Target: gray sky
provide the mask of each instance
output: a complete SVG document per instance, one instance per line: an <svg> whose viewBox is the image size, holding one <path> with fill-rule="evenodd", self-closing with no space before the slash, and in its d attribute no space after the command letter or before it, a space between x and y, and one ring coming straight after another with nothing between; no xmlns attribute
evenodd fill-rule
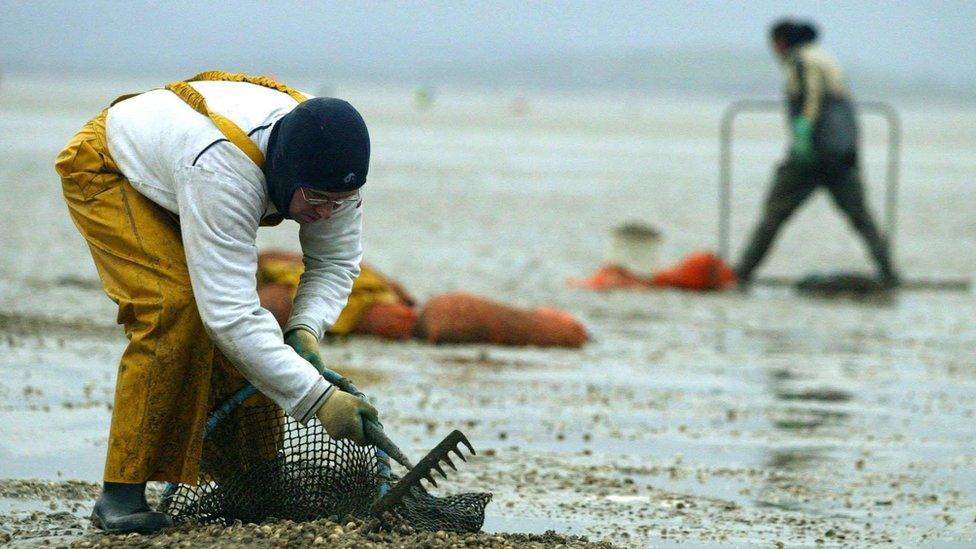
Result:
<svg viewBox="0 0 976 549"><path fill-rule="evenodd" d="M639 51L721 48L761 51L765 48L768 23L783 15L807 16L821 25L822 43L847 65L896 78L936 78L957 86L976 88L976 1L768 1L727 2L678 0L577 2L475 1L415 2L318 2L241 0L226 2L0 0L0 70L116 73L138 71L190 73L206 68L280 73L305 67L401 72L441 65L457 65L591 53L624 54Z"/></svg>

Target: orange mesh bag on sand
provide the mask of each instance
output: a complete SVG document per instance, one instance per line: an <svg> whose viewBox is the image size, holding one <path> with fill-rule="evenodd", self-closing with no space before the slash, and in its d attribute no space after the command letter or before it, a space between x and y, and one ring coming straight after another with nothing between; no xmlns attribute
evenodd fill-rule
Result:
<svg viewBox="0 0 976 549"><path fill-rule="evenodd" d="M418 314L412 307L401 304L374 303L367 306L352 332L356 333L369 334L391 339L407 339L411 338L418 320Z"/></svg>
<svg viewBox="0 0 976 549"><path fill-rule="evenodd" d="M346 306L328 332L335 334L361 333L396 339L410 338L418 316L412 308L413 298L398 284L367 264L362 264L360 276L355 280ZM301 253L277 251L272 250L258 253L258 291L262 306L271 311L281 326L285 325L291 313L294 298L304 267ZM283 291L288 290L286 299Z"/></svg>
<svg viewBox="0 0 976 549"><path fill-rule="evenodd" d="M720 258L713 253L705 251L701 251L690 254L675 266L655 273L651 280L652 285L656 287L672 287L699 291L724 289L733 286L736 282L736 276L733 270Z"/></svg>
<svg viewBox="0 0 976 549"><path fill-rule="evenodd" d="M415 332L417 336L433 343L475 343L480 342L516 346L554 346L578 348L587 342L588 336L584 327L569 314L559 310L544 308L526 310L503 305L485 298L459 292L441 294L429 300L420 315Z"/></svg>
<svg viewBox="0 0 976 549"><path fill-rule="evenodd" d="M260 251L257 258L257 282L259 288L267 284L279 283L289 285L296 291L301 275L304 270L303 257L301 253L274 250Z"/></svg>
<svg viewBox="0 0 976 549"><path fill-rule="evenodd" d="M279 324L282 328L286 325L293 309L293 297L295 289L290 284L276 283L260 285L257 290L261 306L271 312Z"/></svg>
<svg viewBox="0 0 976 549"><path fill-rule="evenodd" d="M259 252L257 260L257 291L261 306L271 312L281 327L285 327L293 309L293 302L304 266L302 260L302 254L275 250Z"/></svg>
<svg viewBox="0 0 976 549"><path fill-rule="evenodd" d="M651 286L651 280L635 274L624 267L612 264L603 264L592 276L585 278L570 278L567 283L571 287L595 290L603 290L633 288L645 288Z"/></svg>

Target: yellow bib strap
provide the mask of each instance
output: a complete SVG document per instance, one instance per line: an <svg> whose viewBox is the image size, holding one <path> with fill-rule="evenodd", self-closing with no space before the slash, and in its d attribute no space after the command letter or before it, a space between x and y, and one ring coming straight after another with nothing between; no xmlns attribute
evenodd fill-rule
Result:
<svg viewBox="0 0 976 549"><path fill-rule="evenodd" d="M203 81L225 81L249 83L276 90L287 94L300 103L306 100L306 97L300 92L291 87L264 76L254 76L241 73L231 73L220 71L207 71L198 74L186 80L186 82Z"/></svg>
<svg viewBox="0 0 976 549"><path fill-rule="evenodd" d="M136 92L138 93L131 93L120 96L111 102L109 106L113 106L118 103L125 100L136 96L141 94L141 92Z"/></svg>
<svg viewBox="0 0 976 549"><path fill-rule="evenodd" d="M264 163L264 156L258 147L239 126L229 119L217 113L210 111L203 96L185 81L178 81L166 85L165 88L173 92L192 108L199 113L210 118L227 139L245 153L257 166L262 167Z"/></svg>
<svg viewBox="0 0 976 549"><path fill-rule="evenodd" d="M242 151L259 167L263 167L264 161L264 156L260 149L236 123L220 114L210 111L203 96L187 82L200 81L224 81L249 83L273 89L287 94L297 101L302 103L306 99L304 95L290 87L263 76L254 76L238 73L228 73L220 71L206 71L184 81L179 81L168 84L165 88L173 92L189 106L199 113L210 118L225 137Z"/></svg>

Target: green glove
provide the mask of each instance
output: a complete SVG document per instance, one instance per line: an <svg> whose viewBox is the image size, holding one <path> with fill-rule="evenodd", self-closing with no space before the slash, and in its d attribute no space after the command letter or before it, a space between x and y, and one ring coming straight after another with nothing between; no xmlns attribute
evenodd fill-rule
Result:
<svg viewBox="0 0 976 549"><path fill-rule="evenodd" d="M319 343L318 338L310 331L304 328L296 328L285 334L284 342L295 350L297 354L312 364L321 373L324 369L324 364L320 356Z"/></svg>
<svg viewBox="0 0 976 549"><path fill-rule="evenodd" d="M793 119L792 124L793 141L790 153L793 160L802 164L808 164L812 162L814 158L814 154L812 141L813 127L809 119L803 116L799 116Z"/></svg>
<svg viewBox="0 0 976 549"><path fill-rule="evenodd" d="M378 411L366 401L351 394L335 389L318 410L316 414L329 436L337 440L348 439L361 446L367 444L364 428L364 420L378 421Z"/></svg>

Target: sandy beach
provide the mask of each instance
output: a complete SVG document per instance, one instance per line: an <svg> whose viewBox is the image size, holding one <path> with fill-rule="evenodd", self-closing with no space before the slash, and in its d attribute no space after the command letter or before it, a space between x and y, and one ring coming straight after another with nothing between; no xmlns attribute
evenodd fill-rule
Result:
<svg viewBox="0 0 976 549"><path fill-rule="evenodd" d="M357 104L370 126L374 156L366 189L365 257L421 298L460 289L521 306L546 305L565 309L584 321L594 340L580 351L395 343L364 337L333 340L325 348L326 360L374 397L388 430L410 454L421 455L454 427L465 431L479 453L443 486L443 491L493 491L481 544L586 546L604 541L618 546L721 545L969 546L976 542L976 297L972 292L902 291L886 299L814 298L783 288L756 287L749 293L694 294L675 291L587 292L566 287L566 279L595 271L604 255L612 227L632 219L654 224L664 233L663 263L670 263L695 250L717 248L718 119L730 99L443 89L428 109L417 109L410 89L330 85L332 92ZM100 543L87 520L101 478L118 361L126 342L83 242L67 216L52 159L77 128L120 93L156 86L165 79L124 82L8 77L0 90L0 131L9 138L0 143L0 235L0 372L0 541L22 546ZM976 221L972 177L976 170L976 106L927 104L920 100L896 102L904 130L895 258L906 279L969 279L976 270ZM822 193L800 212L783 233L761 274L790 277L833 268L870 271L864 248ZM736 128L732 247L738 254L786 140L779 113L746 119ZM881 213L886 127L874 118L865 120L865 171L871 205ZM307 527L274 525L285 542L331 535L340 524L325 522ZM261 233L261 247L296 249L298 231L287 224ZM203 546L231 533L208 529L180 534ZM249 544L267 544L267 538L248 530ZM313 93L320 83L290 79ZM416 544L446 540L403 538Z"/></svg>

